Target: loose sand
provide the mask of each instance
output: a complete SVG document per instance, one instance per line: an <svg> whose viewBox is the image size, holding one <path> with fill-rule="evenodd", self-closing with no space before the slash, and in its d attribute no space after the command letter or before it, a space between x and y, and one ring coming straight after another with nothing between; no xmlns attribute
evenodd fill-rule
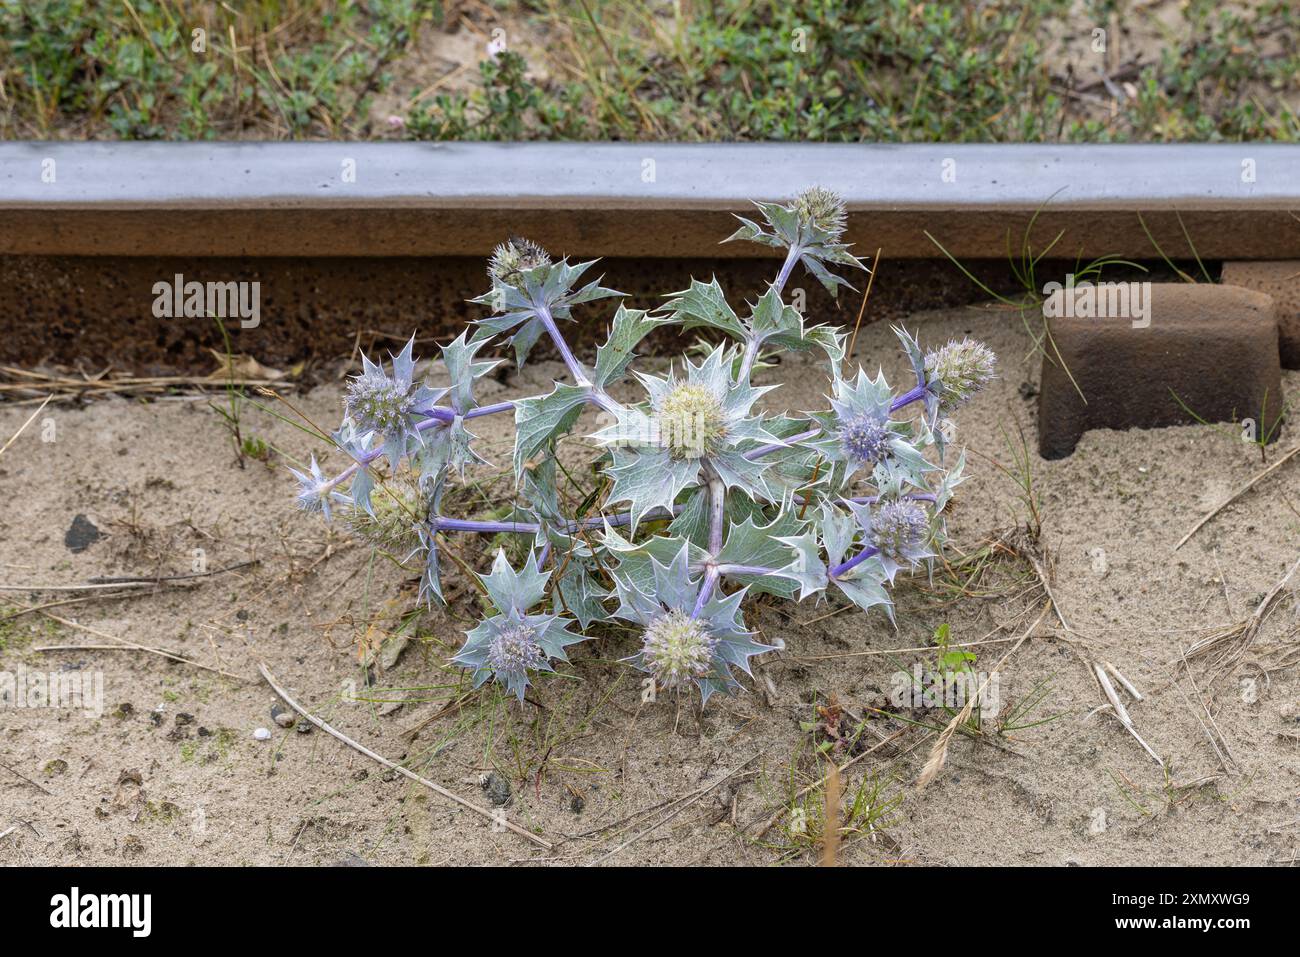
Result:
<svg viewBox="0 0 1300 957"><path fill-rule="evenodd" d="M712 700L701 718L692 702L641 705L637 677L616 661L635 650L627 634L577 646L569 676L539 683L536 705L512 706L495 694L473 694L445 661L459 643L471 605L461 571L448 571L456 614L434 613L416 623L420 637L366 689L357 644L381 641L412 605L411 575L292 506L293 483L281 464L238 467L219 418L202 402L140 403L114 399L80 409L51 407L54 442L38 420L0 459L0 583L79 584L94 576L186 574L199 548L211 570L257 558L258 565L145 593L48 609L92 632L29 615L0 622L0 670L103 674L104 715L63 708L0 708L0 862L11 864L415 864L550 861L643 864L812 862L808 836L781 823L755 842L761 824L820 773L809 725L828 698L859 716L880 705L895 670L935 656L916 652L944 622L957 642L1014 638L1036 614L1039 601L1024 564L1004 559L987 569L961 601L918 576L898 586L898 630L883 616L830 605L761 603L749 621L787 648L764 658L747 695ZM1173 663L1203 632L1241 620L1300 555L1300 459L1293 460L1219 515L1176 554L1170 550L1201 514L1261 468L1259 453L1222 430L1196 426L1145 432L1090 432L1070 459L1048 463L1029 455L1043 510L1043 541L1056 561L1055 596L1092 653L1110 660L1146 697L1129 705L1137 729L1168 766L1164 772L1106 712L1097 684L1053 617L1003 667L1000 698L1021 703L1039 686L1049 692L1029 721L1059 713L1059 719L1006 736L954 737L943 774L924 791L915 782L934 738L924 728L884 717L869 722L865 744L891 739L845 773L848 792L865 782L879 812L874 833L850 835L840 853L845 864L1259 864L1296 861L1300 831L1299 614L1295 593L1284 594L1249 648L1219 677L1204 656L1186 670ZM969 552L1026 518L1015 485L990 462L1014 462L1002 430L1033 432L1034 403L1021 392L1038 374L1017 316L968 310L913 316L924 344L971 332L999 352L1002 377L958 421L958 441L971 449L969 477L949 526L957 550ZM362 744L487 807L482 774L513 792L504 813L557 845L550 855L325 736L281 729L270 715L277 696L257 677L259 660L304 704ZM768 396L770 409L820 409L825 385L815 364L788 355L764 376L787 385ZM903 383L902 361L887 327L864 328L857 356ZM247 411L245 428L299 458L314 448L308 436L256 410ZM241 681L135 650L34 651L48 644L111 645L126 641L160 648L243 677ZM545 362L483 392L485 402L533 391L561 369ZM311 419L330 428L338 421L341 387L331 383L297 400ZM631 815L695 792L746 766L658 828L617 850L673 809ZM509 420L481 420L481 436L497 461L508 462ZM79 553L65 545L65 533L81 513L103 534ZM0 439L12 435L32 409L0 406ZM1010 643L980 644L976 670L989 670ZM70 595L0 593L13 609ZM815 790L802 807L808 832L816 833L821 798ZM465 559L485 569L484 542L460 539ZM1300 372L1283 377L1291 407L1300 407ZM914 721L943 724L948 716L934 709L905 712ZM1269 460L1297 442L1291 425ZM1222 735L1221 759L1205 728Z"/></svg>

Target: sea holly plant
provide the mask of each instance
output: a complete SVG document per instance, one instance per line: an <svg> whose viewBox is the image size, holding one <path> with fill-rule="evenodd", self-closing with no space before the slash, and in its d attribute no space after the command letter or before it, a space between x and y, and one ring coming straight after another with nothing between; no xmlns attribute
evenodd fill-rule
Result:
<svg viewBox="0 0 1300 957"><path fill-rule="evenodd" d="M607 337L588 366L572 351L561 329L573 310L623 295L583 277L594 263L557 260L533 241L513 237L498 247L487 270L492 288L474 300L488 313L441 351L442 388L429 387L417 374L410 341L387 369L367 359L348 387L342 424L331 440L352 464L331 478L313 461L306 472L297 472L299 506L338 519L378 547L411 546L398 560L421 568L421 601L443 602L442 563L450 536L518 536L514 563L499 549L489 574L477 577L487 611L451 662L468 670L475 687L492 680L523 700L532 680L568 660L566 650L614 618L631 625L636 637L623 660L657 690L731 694L742 688L754 657L776 650L745 624L745 605L756 594L799 601L834 595L894 618L891 590L904 572L928 568L944 547L946 510L964 473L964 457L947 462L942 423L973 398L994 374L995 357L983 344L964 338L925 352L910 331L894 329L916 383L897 393L881 373L845 368L844 334L837 328L809 323L783 296L792 269L800 264L834 294L850 284L832 269L867 269L843 241L845 206L832 192L814 187L788 203L763 203L732 237L786 250L778 275L755 301L735 310L718 282L695 280L656 309L613 308ZM489 519L444 515L445 494L472 469L497 468L475 449L474 419L500 413L514 418L513 502ZM766 412L764 396L778 386L753 383L764 350L807 350L823 357L829 384L825 407L795 414ZM475 397L476 382L500 361L487 357L509 346L521 366L544 336L562 359L567 374L542 394L482 406ZM662 327L705 331L717 342L697 362L683 357L658 376L632 368L646 337ZM597 426L581 432L595 459L578 468L562 442L576 432L586 409L596 412ZM573 475L595 477L591 489L577 487Z"/></svg>

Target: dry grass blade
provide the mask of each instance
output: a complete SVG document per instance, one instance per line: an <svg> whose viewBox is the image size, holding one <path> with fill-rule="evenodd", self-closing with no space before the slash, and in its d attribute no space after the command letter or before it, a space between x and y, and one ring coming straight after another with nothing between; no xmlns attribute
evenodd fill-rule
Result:
<svg viewBox="0 0 1300 957"><path fill-rule="evenodd" d="M1300 452L1300 445L1283 455L1271 465L1264 469L1235 491L1226 499L1200 519L1171 550L1176 551L1180 548L1223 509L1249 490L1255 485Z"/></svg>
<svg viewBox="0 0 1300 957"><path fill-rule="evenodd" d="M1300 568L1300 558L1285 573L1267 592L1247 619L1227 627L1218 628L1194 642L1177 660L1186 666L1192 659L1217 651L1209 666L1216 676L1211 679L1210 685L1240 661L1253 642L1268 614L1289 582Z"/></svg>
<svg viewBox="0 0 1300 957"><path fill-rule="evenodd" d="M230 386L295 388L296 384L285 379L259 375L245 375L238 366L205 376L192 375L143 377L123 375L109 377L101 373L94 376L81 376L36 372L9 366L0 366L0 372L5 374L7 381L0 381L0 395L33 396L48 393L42 405L51 401L64 401L89 396L123 395L127 396L156 395L182 389L203 391Z"/></svg>
<svg viewBox="0 0 1300 957"><path fill-rule="evenodd" d="M866 289L856 319L846 356L851 359L854 353L857 338L865 311L866 306L870 296L876 272L878 268L883 247L877 249L876 255L872 262L872 267L870 271Z"/></svg>
<svg viewBox="0 0 1300 957"><path fill-rule="evenodd" d="M64 625L96 636L112 643L108 645L53 645L34 647L33 652L41 652L65 650L135 650L153 654L240 681L246 681L250 679L164 650L134 642L128 639L106 633L45 611L40 611L43 616Z"/></svg>
<svg viewBox="0 0 1300 957"><path fill-rule="evenodd" d="M974 694L969 695L962 709L949 723L940 734L931 751L923 767L917 783L918 789L923 789L937 777L945 765L949 744L956 730L970 718L976 702L981 698L989 683L1018 649L1034 632L1055 604L1049 598L1040 614L1019 637L1013 646L1006 652L980 684Z"/></svg>
<svg viewBox="0 0 1300 957"><path fill-rule="evenodd" d="M408 769L385 758L348 737L313 715L295 701L276 681L264 664L259 664L259 669L263 678L288 706L321 730L362 754L420 784L440 795L493 822L493 826L500 826L548 850L553 850L553 844L481 806L467 800L445 788L416 774Z"/></svg>
<svg viewBox="0 0 1300 957"><path fill-rule="evenodd" d="M7 451L45 407L54 398L53 394L47 396L31 415L5 443L3 447L0 447L0 455Z"/></svg>
<svg viewBox="0 0 1300 957"><path fill-rule="evenodd" d="M1102 663L1107 670L1115 677L1135 701L1140 702L1144 700L1143 696L1138 690L1114 665L1107 661Z"/></svg>

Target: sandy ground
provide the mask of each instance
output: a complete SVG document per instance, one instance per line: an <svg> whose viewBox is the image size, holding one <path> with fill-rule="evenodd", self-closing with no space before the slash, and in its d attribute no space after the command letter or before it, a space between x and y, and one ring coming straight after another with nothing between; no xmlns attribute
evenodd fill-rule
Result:
<svg viewBox="0 0 1300 957"><path fill-rule="evenodd" d="M813 862L822 795L792 796L820 778L816 706L832 699L853 715L872 715L897 668L934 660L928 639L945 622L954 642L978 642L976 670L989 671L1038 611L1040 598L1022 563L1003 559L976 577L963 600L921 576L899 585L897 631L878 613L766 601L750 610L750 622L787 647L765 658L749 693L699 709L668 697L642 707L636 675L616 662L634 651L630 635L580 644L568 676L540 683L534 705L509 705L497 694L473 694L445 661L458 645L468 607L461 573L450 573L458 614L432 613L416 623L418 638L367 687L357 647L384 640L412 604L411 575L292 506L293 483L279 462L237 467L228 434L205 403L108 400L84 409L60 408L35 423L0 460L0 582L77 584L95 576L188 574L199 548L210 570L256 559L257 565L156 590L47 609L81 628L32 615L0 621L0 670L103 676L103 715L51 707L0 708L0 862L8 864L415 864L550 861L660 864ZM1299 600L1286 593L1250 645L1223 671L1203 655L1188 670L1173 663L1203 633L1243 620L1300 553L1300 461L1292 461L1221 514L1176 554L1170 549L1202 513L1261 468L1258 451L1206 426L1146 432L1090 432L1068 460L1029 459L1043 505L1043 540L1056 560L1055 594L1080 639L1072 646L1054 618L1014 653L999 676L1002 701L1023 702L1039 687L1047 696L1027 721L1059 714L1050 722L999 736L990 717L980 738L955 736L942 775L924 791L915 782L946 712L924 708L873 721L839 761L874 747L844 774L845 792L863 795L839 856L848 864L1294 864L1300 835ZM1013 465L1003 429L1033 431L1036 366L1018 318L967 309L913 317L924 344L971 332L1001 355L1003 376L957 423L972 464L950 527L957 550L969 552L1025 519L1017 488L991 461ZM557 845L548 853L325 736L280 728L271 717L276 695L257 677L259 660L306 706L367 747L486 807L510 790L505 816ZM1163 771L1109 713L1080 652L1110 660L1146 697L1129 705L1135 726L1167 766ZM768 397L770 408L822 408L816 367L792 357L763 375L788 383ZM902 383L901 359L886 328L870 326L859 336L858 357ZM297 457L313 449L308 436L254 409L245 428ZM309 417L330 428L338 421L341 387L330 384L298 400ZM544 362L481 395L485 401L534 391L558 369ZM136 650L35 650L46 645L121 645L148 645L239 676L233 678ZM85 515L102 536L77 553L64 542L76 515ZM482 438L506 462L509 421L483 419ZM5 592L9 610L75 596ZM11 436L31 410L0 406L0 436ZM781 807L795 806L794 828L782 821L758 839L762 824ZM677 806L663 806L723 780L645 835ZM465 559L486 568L482 541L463 542ZM1290 405L1300 408L1300 373L1284 376ZM1270 457L1296 443L1293 426Z"/></svg>

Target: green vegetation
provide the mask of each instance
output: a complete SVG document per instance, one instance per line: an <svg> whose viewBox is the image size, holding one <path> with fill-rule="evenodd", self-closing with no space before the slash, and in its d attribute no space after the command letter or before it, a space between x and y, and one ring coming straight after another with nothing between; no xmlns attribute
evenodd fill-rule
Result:
<svg viewBox="0 0 1300 957"><path fill-rule="evenodd" d="M452 4L431 0L258 0L213 4L184 0L0 0L0 138L239 139L525 139L915 141L1127 141L1294 140L1300 135L1300 9L1290 0L1265 0L1230 6L1207 0L1089 0L1073 6L1042 0L923 5L907 0L809 0L798 5L761 0L631 4L610 0L545 0ZM490 58L487 45L495 37L506 45ZM438 45L451 34L468 43Z"/></svg>

